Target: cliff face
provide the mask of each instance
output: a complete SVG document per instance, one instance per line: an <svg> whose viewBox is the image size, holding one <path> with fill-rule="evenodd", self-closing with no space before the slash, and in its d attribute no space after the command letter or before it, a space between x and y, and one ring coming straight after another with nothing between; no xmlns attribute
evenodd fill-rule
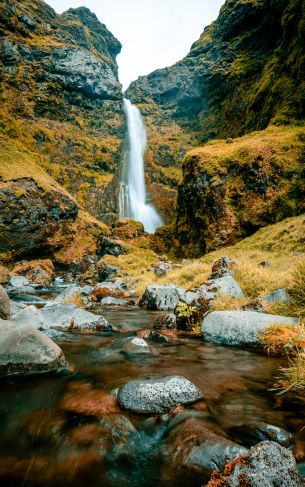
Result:
<svg viewBox="0 0 305 487"><path fill-rule="evenodd" d="M194 43L189 54L174 66L156 71L132 83L127 91L127 95L133 102L145 104L155 103L168 116L169 110L172 119L182 127L198 132L201 142L213 138L236 137L250 131L264 129L270 122L281 124L304 118L305 114L304 88L305 84L305 57L303 47L305 32L305 0L227 0L215 22L205 29L199 40Z"/></svg>
<svg viewBox="0 0 305 487"><path fill-rule="evenodd" d="M2 145L11 140L18 139L34 156L38 155L39 164L46 172L67 189L80 205L100 219L108 222L116 211L115 174L120 162L120 148L124 133L124 120L122 108L122 92L118 77L116 58L122 45L87 8L72 9L59 16L42 0L2 0L0 4L0 76L1 90L0 133ZM105 204L105 194L111 195Z"/></svg>
<svg viewBox="0 0 305 487"><path fill-rule="evenodd" d="M166 171L178 174L182 163L173 148L176 144L180 149L180 154L191 146L195 147L212 139L236 138L253 131L263 130L272 125L279 128L240 139L215 142L189 152L184 160L182 179L178 187L177 216L175 235L184 254L197 256L222 245L232 243L254 232L261 227L304 211L304 136L302 126L305 115L305 56L303 46L305 35L305 0L227 0L215 22L205 29L199 40L194 43L189 54L181 61L169 68L159 70L132 83L127 92L127 96L142 107L149 129L150 158L159 167L162 179L162 166L170 161ZM162 152L162 146L169 146L168 154ZM161 161L157 157L161 153Z"/></svg>
<svg viewBox="0 0 305 487"><path fill-rule="evenodd" d="M60 262L64 263L86 254L94 253L100 234L108 233L107 227L95 220L94 216L105 221L111 220L116 211L115 174L120 164L120 150L125 128L122 107L122 92L118 77L116 58L122 45L87 8L72 9L59 16L42 0L1 0L0 5L0 166L0 206L1 258L5 260L48 253Z"/></svg>

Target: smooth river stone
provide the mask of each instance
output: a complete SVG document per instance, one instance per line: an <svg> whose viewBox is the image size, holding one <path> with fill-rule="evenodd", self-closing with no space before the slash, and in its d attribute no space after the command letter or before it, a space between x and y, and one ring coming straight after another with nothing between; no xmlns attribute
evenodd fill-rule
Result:
<svg viewBox="0 0 305 487"><path fill-rule="evenodd" d="M165 413L173 409L179 405L192 403L202 398L203 394L194 384L187 379L181 376L170 376L165 378L132 381L122 386L118 392L118 402L121 408L130 410L141 413Z"/></svg>

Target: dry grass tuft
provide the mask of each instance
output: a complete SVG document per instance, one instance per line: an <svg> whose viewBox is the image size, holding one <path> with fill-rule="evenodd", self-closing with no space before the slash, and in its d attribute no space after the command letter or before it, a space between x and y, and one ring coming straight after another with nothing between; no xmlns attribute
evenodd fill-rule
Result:
<svg viewBox="0 0 305 487"><path fill-rule="evenodd" d="M292 325L288 324L279 326L279 325L270 326L267 330L260 335L260 339L262 344L264 348L268 353L279 354L297 354L301 350L305 349L305 324L300 322L298 325Z"/></svg>
<svg viewBox="0 0 305 487"><path fill-rule="evenodd" d="M81 308L85 305L84 304L83 298L80 293L75 293L64 299L62 301L63 304L73 304L80 308Z"/></svg>

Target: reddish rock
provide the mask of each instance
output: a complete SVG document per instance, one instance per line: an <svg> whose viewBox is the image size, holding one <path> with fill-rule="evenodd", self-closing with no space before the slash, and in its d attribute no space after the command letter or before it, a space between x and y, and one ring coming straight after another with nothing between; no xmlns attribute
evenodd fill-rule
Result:
<svg viewBox="0 0 305 487"><path fill-rule="evenodd" d="M68 392L64 396L60 405L61 409L66 411L89 416L102 417L109 414L119 413L120 409L117 404L116 398L104 391L98 389L94 389L90 383L82 382L75 382L70 385Z"/></svg>
<svg viewBox="0 0 305 487"><path fill-rule="evenodd" d="M16 265L13 270L11 274L14 275L20 275L24 276L31 281L41 285L48 285L54 280L55 276L55 269L53 263L50 259L43 259L45 260L24 261Z"/></svg>

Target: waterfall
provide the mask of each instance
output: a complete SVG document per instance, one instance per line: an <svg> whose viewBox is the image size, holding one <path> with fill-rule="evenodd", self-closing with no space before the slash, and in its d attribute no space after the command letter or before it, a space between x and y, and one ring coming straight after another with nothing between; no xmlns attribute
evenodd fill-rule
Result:
<svg viewBox="0 0 305 487"><path fill-rule="evenodd" d="M146 231L152 233L164 223L152 204L147 203L147 199L144 172L144 158L147 141L146 133L140 112L136 106L132 105L129 100L124 99L124 110L127 118L128 136L128 149L124 156L124 163L120 185L119 200L119 215L120 219L130 218L142 222Z"/></svg>

